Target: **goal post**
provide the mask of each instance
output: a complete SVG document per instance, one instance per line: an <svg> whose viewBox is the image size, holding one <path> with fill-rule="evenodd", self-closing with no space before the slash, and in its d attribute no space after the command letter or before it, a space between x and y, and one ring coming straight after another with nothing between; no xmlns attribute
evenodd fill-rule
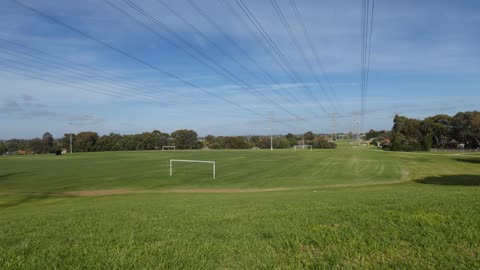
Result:
<svg viewBox="0 0 480 270"><path fill-rule="evenodd" d="M313 151L313 149L312 145L295 145L294 148L296 152L298 148L299 149L310 149L310 151Z"/></svg>
<svg viewBox="0 0 480 270"><path fill-rule="evenodd" d="M175 151L176 150L176 146L162 146L162 151L170 149L173 149Z"/></svg>
<svg viewBox="0 0 480 270"><path fill-rule="evenodd" d="M173 174L173 163L175 162L179 162L196 163L205 163L212 164L213 178L214 180L216 177L216 162L214 161L193 160L186 160L170 159L170 176L174 175Z"/></svg>

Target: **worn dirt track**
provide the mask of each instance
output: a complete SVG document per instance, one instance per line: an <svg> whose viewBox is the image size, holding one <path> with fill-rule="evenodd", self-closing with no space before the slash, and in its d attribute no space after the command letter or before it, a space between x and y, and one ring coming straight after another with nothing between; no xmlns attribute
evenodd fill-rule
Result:
<svg viewBox="0 0 480 270"><path fill-rule="evenodd" d="M328 185L313 187L289 187L267 188L247 188L243 189L239 188L226 188L212 189L194 188L172 189L115 189L93 190L70 191L58 192L35 192L27 193L29 192L13 193L4 193L2 194L17 195L36 195L59 196L71 197L94 196L121 195L128 194L185 194L221 194L244 193L258 193L269 192L284 191L307 190L316 190L340 188L350 188L361 187L378 186L391 185L409 182L409 180L398 180L394 181L377 183L349 184Z"/></svg>

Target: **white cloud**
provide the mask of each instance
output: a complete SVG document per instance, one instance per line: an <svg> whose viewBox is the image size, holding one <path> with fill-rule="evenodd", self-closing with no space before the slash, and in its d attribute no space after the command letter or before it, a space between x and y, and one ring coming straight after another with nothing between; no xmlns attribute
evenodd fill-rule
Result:
<svg viewBox="0 0 480 270"><path fill-rule="evenodd" d="M28 113L22 112L24 116L49 118L66 108L75 108L78 121L105 125L110 120L95 116L117 105L146 104L138 101L155 100L154 104L145 106L152 110L160 107L162 111L184 113L178 118L196 118L190 112L239 115L252 119L238 108L141 65L64 29L47 22L8 2L0 12L0 23L4 26L0 38L12 40L91 67L89 80L70 82L60 85L15 75L0 70L1 102L0 112L7 113L29 108ZM466 78L471 81L470 91L478 82L480 55L477 44L479 40L476 27L480 22L479 11L451 1L432 4L427 2L393 1L377 1L373 39L371 87L378 90L368 99L372 110L381 109L386 100L375 100L376 95L388 95L388 84L395 84L396 93L405 91L406 104L413 94L418 94L422 85L420 80L402 81L403 77L391 82L381 82L383 74L409 73L418 77L434 75L443 77L458 76L449 83L453 86ZM27 4L53 15L82 30L151 63L178 75L216 94L263 113L274 110L280 118L288 117L263 99L250 94L246 90L203 67L181 52L175 50L100 1L92 0L78 2L53 0L42 1L24 0ZM359 106L358 73L360 62L360 1L331 0L327 1L298 1L297 5L337 94L339 111L347 115ZM319 103L312 101L303 89L293 82L256 42L249 33L228 11L222 1L195 1L198 5L241 45L256 61L280 82L280 87L267 79L259 81L249 77L234 63L220 54L207 42L154 0L134 1L193 44L213 57L219 63L253 85L259 91L272 98L286 108L308 115L308 108L324 106L330 109L331 104L316 92ZM319 91L303 61L268 1L244 0L280 49L303 78L306 86ZM253 64L184 1L164 1L243 64L262 76ZM307 49L304 37L286 0L278 2L309 59L313 61L313 54ZM72 71L40 67L37 74L45 76L50 72L56 72L60 79L75 75ZM129 98L123 99L86 91L82 88L113 92ZM112 74L117 83L113 85L98 77L103 71ZM292 103L282 89L287 89L301 101ZM460 90L456 90L456 95L475 100L479 96L469 97ZM427 92L442 84L437 81L428 86ZM139 118L153 118L155 115L140 115ZM125 8L121 1L111 0ZM445 110L441 103L436 109ZM127 9L139 18L139 14Z"/></svg>

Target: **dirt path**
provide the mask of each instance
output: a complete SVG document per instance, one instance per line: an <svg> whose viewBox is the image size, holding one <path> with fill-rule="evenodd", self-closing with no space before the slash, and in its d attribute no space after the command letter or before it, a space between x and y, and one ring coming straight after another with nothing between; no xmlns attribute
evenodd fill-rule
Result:
<svg viewBox="0 0 480 270"><path fill-rule="evenodd" d="M409 182L409 180L398 180L389 182L377 183L349 184L328 185L313 187L289 187L267 188L247 188L243 189L239 188L233 188L205 189L199 188L171 189L117 189L95 190L68 191L62 192L29 192L7 193L3 193L3 195L36 195L76 197L89 196L102 196L111 195L134 194L170 194L174 193L181 194L179 193L188 194L220 194L243 193L258 193L269 192L284 191L307 190L316 190L340 188L361 187L378 186L391 185Z"/></svg>

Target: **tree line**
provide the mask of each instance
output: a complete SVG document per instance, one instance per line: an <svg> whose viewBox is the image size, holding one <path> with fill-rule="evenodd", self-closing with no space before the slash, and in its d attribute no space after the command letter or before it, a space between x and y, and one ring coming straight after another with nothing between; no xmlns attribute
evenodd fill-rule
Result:
<svg viewBox="0 0 480 270"><path fill-rule="evenodd" d="M305 134L297 135L290 133L285 135L269 137L271 136L220 136L216 137L212 135L206 136L203 141L203 145L211 149L247 149L256 147L262 149L270 148L272 144L274 149L290 148L294 146L303 144L312 145L313 148L332 149L336 147L335 143L330 142L330 137L320 134L316 134L308 130Z"/></svg>
<svg viewBox="0 0 480 270"><path fill-rule="evenodd" d="M112 133L100 136L98 133L89 131L80 132L76 134L70 133L63 134L63 137L55 139L50 132L45 132L41 138L36 138L27 140L17 139L8 140L0 143L0 154L9 153L25 153L37 154L52 153L64 150L70 151L70 141L72 145L73 152L119 151L134 150L160 150L164 146L176 146L177 149L198 149L202 148L219 149L248 149L256 147L261 148L270 148L270 136L217 136L209 135L203 138L199 138L198 134L192 130L183 129L172 132L171 134L155 130L151 132L144 132L139 134L123 135L116 133ZM316 148L335 148L335 144L329 141L329 137L317 134L310 131L304 134L296 135L290 133L284 136L273 136L273 148L289 148L302 143L309 144Z"/></svg>
<svg viewBox="0 0 480 270"><path fill-rule="evenodd" d="M381 143L384 147L394 151L427 151L432 148L441 149L480 149L480 112L475 111L469 112L460 112L452 116L441 114L425 118L424 120L409 118L398 115L394 117L392 131L377 131L371 130L366 134L366 138Z"/></svg>

